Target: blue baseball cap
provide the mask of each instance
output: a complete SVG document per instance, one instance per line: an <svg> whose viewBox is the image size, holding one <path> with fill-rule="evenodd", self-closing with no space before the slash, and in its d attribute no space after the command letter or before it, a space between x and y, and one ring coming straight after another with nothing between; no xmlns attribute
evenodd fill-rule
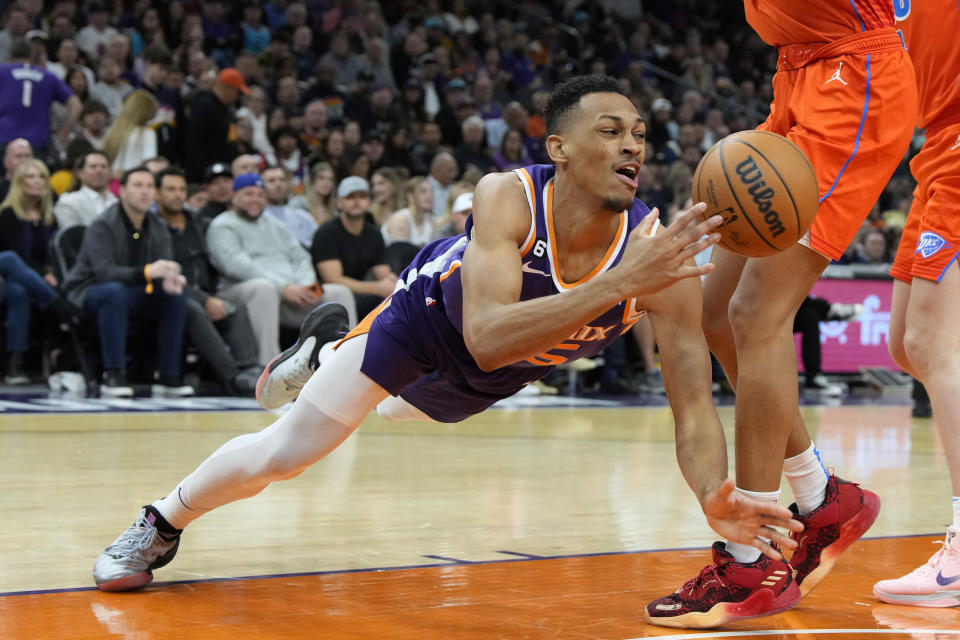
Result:
<svg viewBox="0 0 960 640"><path fill-rule="evenodd" d="M233 182L233 191L236 192L244 188L254 186L258 187L262 189L266 187L260 175L253 173L245 173L236 177Z"/></svg>

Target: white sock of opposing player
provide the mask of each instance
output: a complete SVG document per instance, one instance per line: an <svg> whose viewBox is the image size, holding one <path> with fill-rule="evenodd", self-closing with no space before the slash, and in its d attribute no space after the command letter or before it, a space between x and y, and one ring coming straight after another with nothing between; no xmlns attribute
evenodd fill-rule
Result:
<svg viewBox="0 0 960 640"><path fill-rule="evenodd" d="M752 546L731 541L727 541L725 547L728 553L732 555L737 562L749 564L754 562L760 557L761 553L760 549ZM770 502L779 503L780 490L769 492L758 492L745 490L738 487L736 491L756 500L766 502ZM761 538L765 541L769 543L769 539Z"/></svg>
<svg viewBox="0 0 960 640"><path fill-rule="evenodd" d="M800 454L784 460L783 472L787 479L794 494L799 513L804 516L821 505L824 501L829 475L820 458L819 452L812 442L810 447Z"/></svg>

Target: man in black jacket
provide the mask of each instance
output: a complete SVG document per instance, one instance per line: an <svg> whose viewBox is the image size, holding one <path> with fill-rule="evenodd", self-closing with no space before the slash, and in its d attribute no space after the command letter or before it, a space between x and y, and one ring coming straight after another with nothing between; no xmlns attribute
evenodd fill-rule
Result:
<svg viewBox="0 0 960 640"><path fill-rule="evenodd" d="M184 206L187 196L187 184L183 172L176 168L168 168L156 174L157 210L169 227L174 257L187 281L184 291L187 298L187 338L195 345L226 391L239 395L252 396L261 370L257 361L257 345L246 310L212 294L216 290L217 274L209 261L205 237L207 224L196 212Z"/></svg>
<svg viewBox="0 0 960 640"><path fill-rule="evenodd" d="M217 81L210 91L199 91L191 103L186 136L184 140L184 157L188 180L192 182L200 182L207 167L217 162L230 163L236 154L235 146L229 138L231 127L235 121L234 107L241 94L249 94L249 90L240 72L232 68L220 70Z"/></svg>
<svg viewBox="0 0 960 640"><path fill-rule="evenodd" d="M183 384L181 374L182 340L186 317L185 279L178 264L174 261L170 233L164 221L156 214L149 211L156 193L153 175L144 167L128 170L121 179L120 201L107 209L87 227L77 261L66 275L63 288L69 300L81 307L96 321L104 370L100 392L108 397L131 396L133 392L125 377L126 341L129 317L139 317L156 321L156 351L157 369L153 391L155 395L191 396L194 389Z"/></svg>

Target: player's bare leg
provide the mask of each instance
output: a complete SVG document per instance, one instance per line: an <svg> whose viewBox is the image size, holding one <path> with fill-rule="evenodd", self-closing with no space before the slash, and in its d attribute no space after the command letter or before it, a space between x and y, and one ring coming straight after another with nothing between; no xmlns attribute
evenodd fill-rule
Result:
<svg viewBox="0 0 960 640"><path fill-rule="evenodd" d="M901 578L881 581L874 586L874 593L879 599L896 604L942 607L960 605L960 488L960 402L956 390L960 384L960 334L956 330L956 319L960 309L960 268L954 260L939 283L915 277L911 286L897 281L894 287L906 298L905 315L894 313L903 309L903 305L896 307L891 315L891 350L905 357L897 362L915 374L927 388L937 429L946 455L953 491L953 524L948 529L943 547L925 564ZM897 321L898 331L893 330Z"/></svg>

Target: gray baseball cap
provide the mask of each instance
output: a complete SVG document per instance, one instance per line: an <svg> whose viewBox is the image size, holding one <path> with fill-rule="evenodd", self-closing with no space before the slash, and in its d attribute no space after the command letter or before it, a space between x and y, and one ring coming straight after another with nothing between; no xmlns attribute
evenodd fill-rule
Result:
<svg viewBox="0 0 960 640"><path fill-rule="evenodd" d="M364 178L357 176L349 176L340 182L337 189L337 198L344 198L355 192L359 192L370 193L370 187L368 182Z"/></svg>

